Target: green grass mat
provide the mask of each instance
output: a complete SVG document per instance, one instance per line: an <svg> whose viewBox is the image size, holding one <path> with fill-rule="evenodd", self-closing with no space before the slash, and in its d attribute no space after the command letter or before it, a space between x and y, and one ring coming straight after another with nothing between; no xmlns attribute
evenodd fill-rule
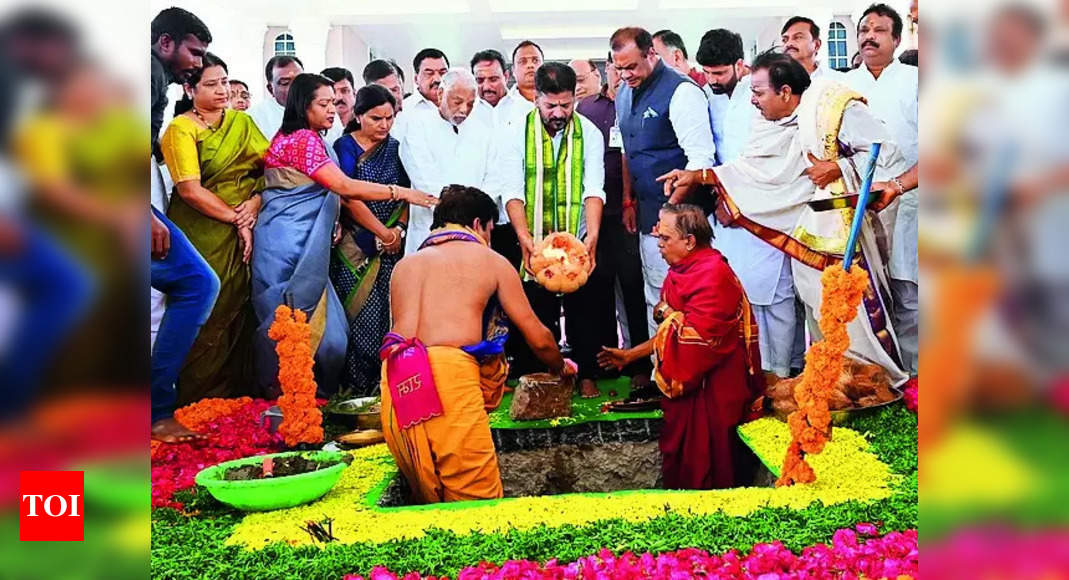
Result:
<svg viewBox="0 0 1069 580"><path fill-rule="evenodd" d="M608 401L621 401L627 398L630 393L630 378L622 377L617 379L599 380L598 385L602 395L596 398L585 399L576 394L572 402L572 416L549 420L529 421L512 421L508 415L514 393L506 393L498 409L490 413L491 429L533 429L572 425L601 421L614 421L624 419L659 419L664 415L659 409L645 412L627 413L602 413L601 408L602 404ZM615 390L615 396L608 395Z"/></svg>

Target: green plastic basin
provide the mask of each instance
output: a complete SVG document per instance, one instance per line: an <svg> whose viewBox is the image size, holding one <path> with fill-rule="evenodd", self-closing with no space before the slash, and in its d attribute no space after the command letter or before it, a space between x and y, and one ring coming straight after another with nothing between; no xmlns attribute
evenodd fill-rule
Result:
<svg viewBox="0 0 1069 580"><path fill-rule="evenodd" d="M204 487L220 502L241 510L250 511L265 511L292 507L313 501L325 495L336 483L348 465L341 462L345 454L337 452L316 451L312 452L288 452L249 457L222 463L205 469L197 474L194 482ZM224 473L231 468L261 463L265 457L281 458L300 455L311 461L338 461L338 464L311 472L288 476L281 476L252 480L223 480Z"/></svg>

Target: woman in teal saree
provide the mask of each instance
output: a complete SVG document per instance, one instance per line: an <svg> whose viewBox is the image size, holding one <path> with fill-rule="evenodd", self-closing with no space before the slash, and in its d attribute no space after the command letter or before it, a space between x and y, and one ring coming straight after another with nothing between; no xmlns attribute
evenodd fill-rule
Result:
<svg viewBox="0 0 1069 580"><path fill-rule="evenodd" d="M348 323L348 346L341 388L355 396L374 396L378 394L381 380L381 362L379 354L383 338L389 330L391 322L389 289L393 268L403 255L405 229L408 217L407 204L400 201L344 202L342 220L342 238L334 248L330 268L331 281L344 306ZM336 141L333 147L338 156L340 168L351 178L383 184L409 185L409 180L401 164L398 141L389 136L394 120L395 100L388 90L378 85L368 85L357 92L353 111L354 117L346 133Z"/></svg>

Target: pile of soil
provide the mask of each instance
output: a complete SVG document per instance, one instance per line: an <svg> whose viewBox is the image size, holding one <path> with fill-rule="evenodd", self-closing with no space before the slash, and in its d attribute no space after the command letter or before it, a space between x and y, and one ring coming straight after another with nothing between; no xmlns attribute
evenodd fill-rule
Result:
<svg viewBox="0 0 1069 580"><path fill-rule="evenodd" d="M273 477L281 477L301 474L328 468L337 465L340 461L314 461L298 455L281 458L275 458L273 462ZM262 462L228 469L224 472L223 479L227 481L238 481L260 479L264 479ZM352 457L347 455L341 462L347 463L351 462Z"/></svg>

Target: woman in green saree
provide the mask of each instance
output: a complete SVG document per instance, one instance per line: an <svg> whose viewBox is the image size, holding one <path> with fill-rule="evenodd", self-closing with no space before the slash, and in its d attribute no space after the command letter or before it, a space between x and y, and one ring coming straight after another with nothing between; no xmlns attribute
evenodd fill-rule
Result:
<svg viewBox="0 0 1069 580"><path fill-rule="evenodd" d="M191 76L185 87L186 97L176 105L175 117L161 139L161 148L175 187L167 215L186 235L220 278L220 292L208 320L204 323L180 373L177 386L179 406L207 397L237 396L252 393L251 343L255 325L250 302L250 272L248 264L252 249L252 232L261 204L260 193L263 189L264 156L269 144L248 115L241 111L227 110L229 95L226 64L210 52L205 56L203 69Z"/></svg>

